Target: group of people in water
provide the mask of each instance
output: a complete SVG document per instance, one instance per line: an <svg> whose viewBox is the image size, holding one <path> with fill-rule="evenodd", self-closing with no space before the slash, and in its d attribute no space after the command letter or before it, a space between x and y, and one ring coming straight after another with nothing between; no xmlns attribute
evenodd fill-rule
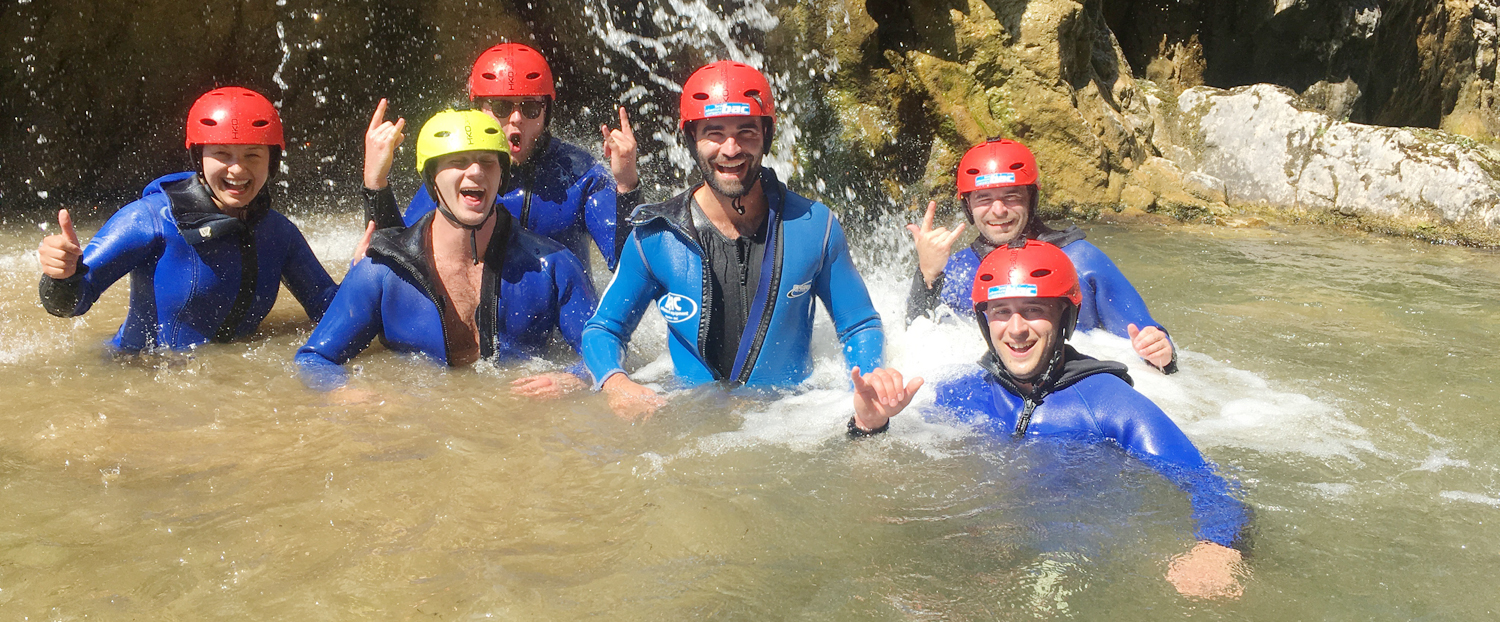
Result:
<svg viewBox="0 0 1500 622"><path fill-rule="evenodd" d="M195 170L160 177L81 246L66 209L59 212L61 233L44 237L39 249L42 305L55 316L85 314L105 289L130 274L129 315L109 345L116 350L186 349L250 336L269 313L284 282L317 326L295 356L302 380L316 391L349 391L344 365L379 336L388 348L453 366L543 357L555 333L582 358L579 365L514 381L513 393L542 400L592 386L619 416L638 421L664 405L664 396L632 379L624 364L626 344L652 304L667 323L667 347L679 386L795 387L811 375L815 297L832 320L851 377L854 411L846 426L851 439L882 434L925 382L883 365L884 331L835 214L825 205L793 193L763 162L776 130L775 96L763 73L744 63L722 60L697 69L682 86L677 127L695 159L703 181L660 203L641 204L634 134L623 106L618 128L600 127L607 165L548 132L556 96L551 69L541 53L525 45L504 42L479 55L468 82L471 109L439 111L416 133L415 164L423 183L403 212L387 178L405 137L405 119L387 120L387 101L378 103L364 138L363 194L368 225L355 262L340 284L330 278L295 225L271 207L270 185L286 147L278 111L263 95L237 86L214 89L197 100L188 113L185 141ZM1017 141L994 139L970 148L956 170L958 198L977 236L967 248L952 252L965 227L934 227L935 202L910 229L918 255L906 320L944 310L975 321L989 350L973 369L936 385L936 406L988 433L1020 439L1064 437L1111 441L1154 468L1189 494L1198 544L1170 564L1168 578L1180 592L1198 596L1235 596L1250 513L1171 419L1132 386L1125 365L1082 355L1066 343L1075 330L1104 330L1128 339L1140 357L1163 374L1176 371L1176 347L1119 268L1076 227L1052 230L1037 216L1039 171L1033 154ZM593 290L588 260L592 242L615 275L601 296Z"/></svg>

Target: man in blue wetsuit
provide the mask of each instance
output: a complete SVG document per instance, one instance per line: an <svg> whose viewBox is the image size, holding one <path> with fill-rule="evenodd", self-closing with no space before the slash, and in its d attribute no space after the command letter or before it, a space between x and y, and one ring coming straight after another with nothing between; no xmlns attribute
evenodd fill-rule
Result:
<svg viewBox="0 0 1500 622"><path fill-rule="evenodd" d="M154 348L187 349L210 341L225 342L253 333L274 305L283 281L314 321L322 316L337 288L295 225L271 207L271 194L267 185L277 170L284 145L281 119L272 103L260 94L237 86L212 90L195 101L188 114L186 145L198 171L167 175L152 182L138 200L117 211L84 248L80 248L69 212L59 211L61 233L44 238L38 251L43 273L40 285L41 304L54 316L71 317L86 313L105 290L125 274L131 275L129 313L110 345L118 352L136 352Z"/></svg>
<svg viewBox="0 0 1500 622"><path fill-rule="evenodd" d="M1084 240L1084 232L1075 225L1059 232L1047 227L1037 215L1039 173L1034 155L1023 144L998 138L971 148L961 160L957 170L958 195L968 220L980 233L970 247L950 256L952 244L963 230L964 224L951 231L944 227L933 228L936 203L930 203L922 224L908 225L916 244L920 266L908 302L908 321L930 312L943 303L959 315L968 315L966 300L976 266L989 251L1018 239L1038 239L1061 247L1074 262L1080 278L1083 299L1079 311L1079 327L1084 330L1100 328L1118 336L1131 338L1133 348L1146 362L1168 374L1176 371L1176 349L1162 326L1152 318L1143 299L1112 261L1095 246Z"/></svg>
<svg viewBox="0 0 1500 622"><path fill-rule="evenodd" d="M407 229L389 228L376 232L365 256L351 269L327 313L295 357L305 383L318 390L342 388L347 380L341 365L363 350L376 335L397 352L418 354L450 366L468 365L481 358L512 359L542 355L555 329L576 351L583 325L593 311L595 299L580 260L555 241L526 231L495 199L509 167L502 127L482 111L448 111L435 115L418 135L417 166L438 208ZM373 144L382 174L388 172L395 148L403 139L399 132L377 133ZM554 373L517 381L521 386L536 381L556 392L585 384L572 374Z"/></svg>
<svg viewBox="0 0 1500 622"><path fill-rule="evenodd" d="M601 126L608 169L596 162L587 151L555 137L549 131L556 95L552 73L547 62L537 50L519 43L503 43L483 52L472 67L468 97L502 125L512 163L512 171L497 200L527 230L552 238L571 250L588 267L590 237L612 271L628 228L623 223L639 200L636 160L637 143L623 107L619 109L621 128L612 130ZM386 185L377 163L365 161L367 217L380 228L412 225L437 207L428 193L416 193L402 218L393 199L378 193Z"/></svg>
<svg viewBox="0 0 1500 622"><path fill-rule="evenodd" d="M1068 256L1053 245L1033 240L1021 240L990 252L976 269L970 305L990 350L973 370L938 385L936 405L992 434L1029 440L1043 438L1088 438L1112 442L1157 470L1189 494L1199 544L1172 563L1167 577L1181 593L1197 596L1237 596L1241 589L1235 576L1242 554L1233 547L1243 546L1250 513L1176 425L1151 401L1133 389L1123 364L1092 359L1066 345L1080 313L1081 296L1078 277ZM884 368L855 381L855 416L849 423L851 437L875 434L889 428L889 418L906 406L912 387L902 388L900 375Z"/></svg>
<svg viewBox="0 0 1500 622"><path fill-rule="evenodd" d="M625 243L617 273L584 331L582 353L597 385L609 395L612 408L621 416L641 416L661 404L653 391L632 381L622 368L624 349L640 318L654 300L668 327L668 347L679 381L688 385L719 381L735 386L786 387L803 382L813 370L810 345L816 297L828 310L849 364L872 370L880 365L884 341L880 318L851 259L840 223L826 206L790 192L771 171L760 166L775 128L772 89L761 72L743 63L720 61L698 69L686 82L681 95L680 128L696 158L705 182L660 204L642 206L631 217L634 230Z"/></svg>

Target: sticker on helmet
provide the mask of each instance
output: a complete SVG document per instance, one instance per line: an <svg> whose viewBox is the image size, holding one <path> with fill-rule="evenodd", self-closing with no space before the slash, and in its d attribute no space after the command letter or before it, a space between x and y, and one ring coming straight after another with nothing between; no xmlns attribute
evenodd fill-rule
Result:
<svg viewBox="0 0 1500 622"><path fill-rule="evenodd" d="M746 103L727 102L705 106L704 111L704 116L708 118L724 116L748 116L752 114L750 105Z"/></svg>
<svg viewBox="0 0 1500 622"><path fill-rule="evenodd" d="M1005 183L1015 183L1015 174L1010 172L1005 172L1001 173L994 173L977 176L974 184L978 187L983 187Z"/></svg>
<svg viewBox="0 0 1500 622"><path fill-rule="evenodd" d="M1005 285L993 286L987 289L987 300L993 300L1005 298L1032 298L1037 297L1037 286L1030 284L1009 284Z"/></svg>
<svg viewBox="0 0 1500 622"><path fill-rule="evenodd" d="M669 292L658 301L658 308L663 317L670 323L678 323L693 318L698 312L698 304L689 297Z"/></svg>

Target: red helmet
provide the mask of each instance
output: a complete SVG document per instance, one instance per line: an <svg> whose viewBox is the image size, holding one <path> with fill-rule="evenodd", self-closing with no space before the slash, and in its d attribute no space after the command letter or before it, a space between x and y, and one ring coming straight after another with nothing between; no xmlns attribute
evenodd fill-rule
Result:
<svg viewBox="0 0 1500 622"><path fill-rule="evenodd" d="M733 61L724 60L705 65L693 73L684 84L680 100L679 129L683 128L687 122L722 116L762 116L774 123L775 117L772 90L765 76L758 70L746 64Z"/></svg>
<svg viewBox="0 0 1500 622"><path fill-rule="evenodd" d="M1017 298L1064 298L1070 303L1070 310L1065 312L1063 324L1064 338L1070 336L1077 318L1077 310L1082 301L1077 272L1071 260L1060 248L1048 243L1029 239L1021 246L1002 246L989 253L976 269L971 297L982 327L988 329L983 316L983 306L993 300Z"/></svg>
<svg viewBox="0 0 1500 622"><path fill-rule="evenodd" d="M1004 139L996 139L974 146L965 153L957 168L957 198L979 189L1013 186L1032 186L1038 183L1038 170L1035 158L1031 151L1018 142Z"/></svg>
<svg viewBox="0 0 1500 622"><path fill-rule="evenodd" d="M503 43L494 46L482 53L474 63L469 81L470 100L482 97L545 96L555 100L556 94L551 69L544 57L535 49L519 43Z"/></svg>
<svg viewBox="0 0 1500 622"><path fill-rule="evenodd" d="M186 133L186 147L190 149L196 145L217 144L271 145L284 150L283 126L277 110L267 98L251 90L239 87L223 87L211 91L198 98L188 113Z"/></svg>

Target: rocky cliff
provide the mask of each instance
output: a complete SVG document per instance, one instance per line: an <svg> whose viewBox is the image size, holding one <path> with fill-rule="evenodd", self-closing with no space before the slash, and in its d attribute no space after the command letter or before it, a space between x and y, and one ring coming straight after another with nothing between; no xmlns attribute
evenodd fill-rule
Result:
<svg viewBox="0 0 1500 622"><path fill-rule="evenodd" d="M1038 151L1049 209L1089 214L1128 207L1213 219L1245 205L1403 218L1419 222L1495 228L1493 144L1500 135L1495 109L1500 0L1271 0L1230 3L1204 0L1036 0L586 1L576 4L489 0L443 3L391 0L138 1L24 0L5 7L0 34L8 60L0 77L0 113L16 121L0 128L0 212L88 203L111 209L153 175L183 167L179 118L196 95L219 84L242 84L265 92L281 105L292 143L284 192L344 197L357 181L359 137L374 99L388 95L407 117L420 119L461 95L468 64L479 50L500 39L527 41L549 53L560 82L559 130L586 137L621 102L638 113L649 168L666 187L675 183L685 162L671 125L676 83L704 60L734 56L766 67L781 94L783 120L777 155L803 189L846 209L854 204L902 208L952 194L952 168L966 147L991 135L1017 138ZM1284 140L1281 179L1248 173L1230 157L1247 139L1262 147ZM1411 191L1418 168L1432 186ZM1459 183L1469 191L1437 192L1430 188Z"/></svg>

